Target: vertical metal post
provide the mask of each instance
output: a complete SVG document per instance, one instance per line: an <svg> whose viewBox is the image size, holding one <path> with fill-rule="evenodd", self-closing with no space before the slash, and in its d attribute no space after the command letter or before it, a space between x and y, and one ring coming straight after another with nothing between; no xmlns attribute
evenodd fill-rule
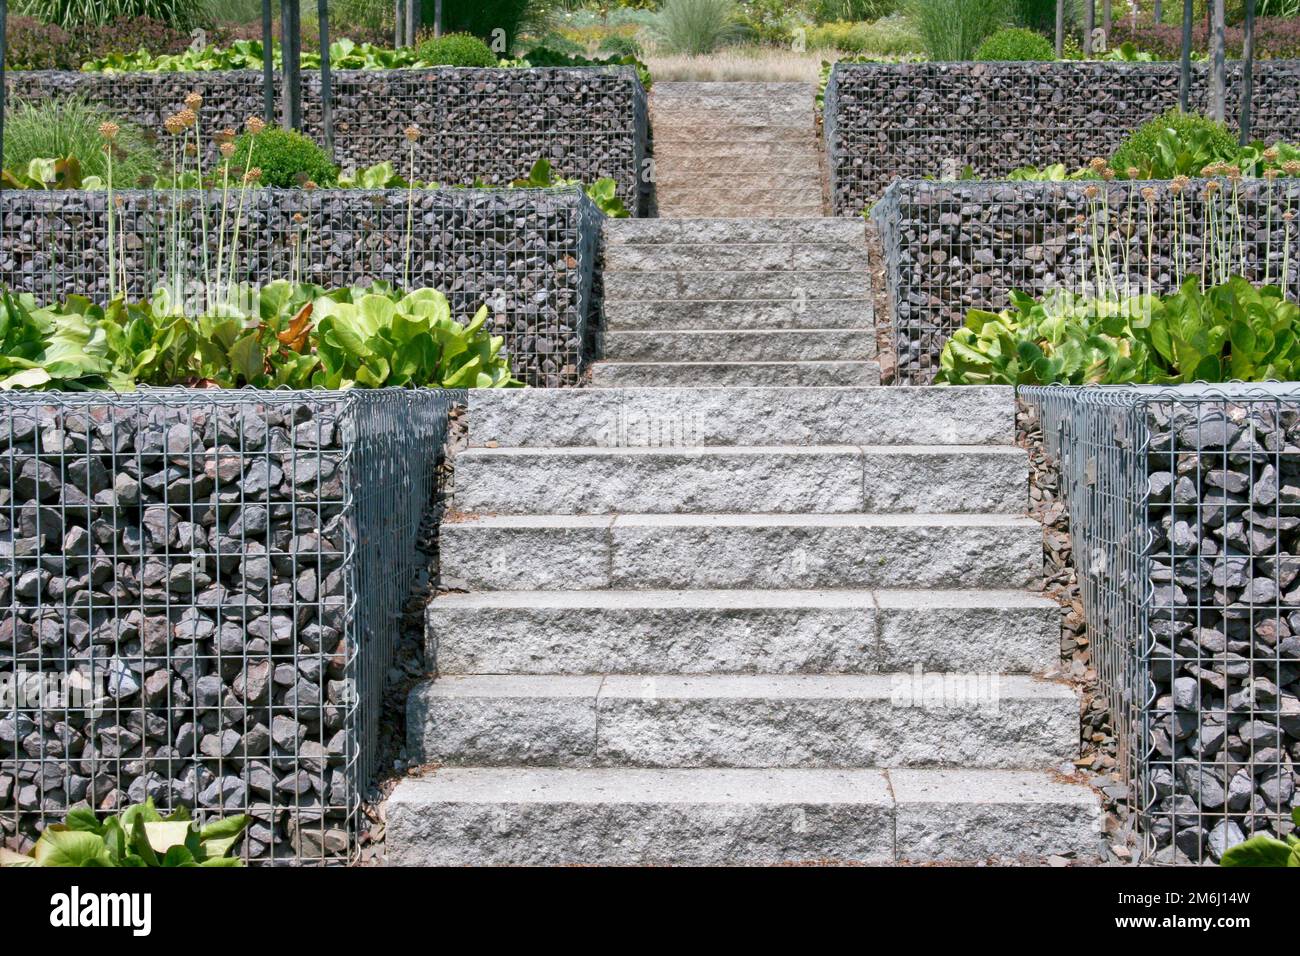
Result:
<svg viewBox="0 0 1300 956"><path fill-rule="evenodd" d="M1240 109L1240 143L1244 146L1249 143L1252 123L1254 39L1256 0L1245 0L1245 14L1243 38L1242 67L1242 89Z"/></svg>
<svg viewBox="0 0 1300 956"><path fill-rule="evenodd" d="M1211 78L1209 92L1209 112L1211 117L1219 122L1224 122L1226 117L1226 53L1225 30L1225 0L1212 0L1212 21L1210 39Z"/></svg>
<svg viewBox="0 0 1300 956"><path fill-rule="evenodd" d="M263 120L269 125L275 122L275 104L273 54L274 39L273 34L272 0L262 0L263 84Z"/></svg>
<svg viewBox="0 0 1300 956"><path fill-rule="evenodd" d="M394 48L400 48L404 46L403 39L403 35L405 20L403 0L394 0Z"/></svg>
<svg viewBox="0 0 1300 956"><path fill-rule="evenodd" d="M324 129L324 147L331 160L335 159L332 93L332 82L330 58L330 46L328 22L328 0L318 0L317 6L320 36L322 122Z"/></svg>
<svg viewBox="0 0 1300 956"><path fill-rule="evenodd" d="M4 119L6 102L5 57L7 29L7 0L0 0L0 167L3 163Z"/></svg>
<svg viewBox="0 0 1300 956"><path fill-rule="evenodd" d="M1064 54L1064 18L1066 0L1057 0L1056 4L1055 25L1055 52L1058 59L1062 58Z"/></svg>
<svg viewBox="0 0 1300 956"><path fill-rule="evenodd" d="M282 0L281 10L282 76L283 84L282 127L302 131L300 57L301 45L300 0Z"/></svg>
<svg viewBox="0 0 1300 956"><path fill-rule="evenodd" d="M1102 26L1105 45L1108 50L1110 47L1110 41L1113 28L1113 15L1112 0L1103 0L1103 11Z"/></svg>
<svg viewBox="0 0 1300 956"><path fill-rule="evenodd" d="M1190 111L1190 85L1192 32L1194 13L1194 0L1184 0L1183 22L1182 29L1182 45L1180 67L1179 95L1180 109L1185 113Z"/></svg>
<svg viewBox="0 0 1300 956"><path fill-rule="evenodd" d="M407 0L407 45L414 46L416 41L417 32L419 23L420 5L419 0Z"/></svg>
<svg viewBox="0 0 1300 956"><path fill-rule="evenodd" d="M434 19L433 28L435 37L440 37L442 34L442 14L443 0L435 0L434 7Z"/></svg>
<svg viewBox="0 0 1300 956"><path fill-rule="evenodd" d="M1163 11L1162 0L1154 0L1153 17L1156 24L1162 23L1163 17Z"/></svg>
<svg viewBox="0 0 1300 956"><path fill-rule="evenodd" d="M1086 58L1090 58L1093 51L1092 36L1096 23L1096 13L1095 0L1085 0L1085 17L1083 47L1083 52Z"/></svg>

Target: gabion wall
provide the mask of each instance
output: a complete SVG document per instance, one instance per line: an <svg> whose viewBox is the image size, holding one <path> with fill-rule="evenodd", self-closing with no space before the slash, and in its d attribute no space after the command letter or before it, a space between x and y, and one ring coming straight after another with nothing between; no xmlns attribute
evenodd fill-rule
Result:
<svg viewBox="0 0 1300 956"><path fill-rule="evenodd" d="M187 806L199 814L246 812L253 818L242 849L250 861L347 862L353 847L359 799L373 772L379 707L407 589L415 572L417 528L430 499L453 392L426 391L275 392L165 389L125 394L4 394L0 399L0 764L0 837L24 851L42 827L79 805L110 813L151 796L161 808Z"/></svg>
<svg viewBox="0 0 1300 956"><path fill-rule="evenodd" d="M237 278L253 282L292 277L330 287L383 279L404 288L409 270L410 286L435 288L447 295L455 317L464 322L486 303L493 332L502 336L516 376L533 386L577 385L582 371L601 214L579 187L547 190L259 190L249 190L240 220L236 190L227 201L226 256L234 258ZM106 297L109 289L107 194L101 191L0 191L0 285L49 301L71 294ZM125 265L128 289L135 295L145 294L180 270L186 290L197 297L219 250L221 194L183 193L179 208L171 191L118 192L116 254Z"/></svg>
<svg viewBox="0 0 1300 956"><path fill-rule="evenodd" d="M1059 461L1087 619L1102 687L1106 693L1148 859L1172 863L1216 861L1227 848L1260 831L1282 836L1292 830L1290 815L1300 782L1300 444L1300 386L1285 384L1132 388L1028 388L1020 396L1040 411L1047 450Z"/></svg>
<svg viewBox="0 0 1300 956"><path fill-rule="evenodd" d="M1130 290L1145 292L1148 274L1156 291L1172 291L1182 273L1199 275L1205 255L1206 221L1205 182L1195 180L1178 196L1172 195L1169 182L1055 183L997 182L935 182L908 180L892 183L870 214L881 236L890 315L877 320L890 322L897 349L899 383L926 384L933 380L944 343L972 308L997 311L1008 306L1013 289L1036 296L1058 287L1077 291L1081 278L1092 273L1094 222L1100 236L1108 235L1113 259L1125 265ZM1287 288L1300 295L1300 223L1286 216L1300 216L1300 182L1281 178L1272 183L1245 180L1235 187L1224 181L1213 206L1221 232L1231 229L1234 271L1254 280L1263 280L1267 263L1270 282L1285 281ZM1085 194L1090 185L1102 190L1095 200Z"/></svg>
<svg viewBox="0 0 1300 956"><path fill-rule="evenodd" d="M406 176L410 165L410 146L402 132L411 123L420 126L424 134L416 146L415 179L470 186L476 179L495 186L525 177L536 158L547 157L558 174L588 182L607 176L616 180L620 197L633 210L640 208L644 186L641 175L647 140L646 94L633 67L592 68L334 70L333 75L336 162L345 169L389 161ZM34 101L74 93L104 104L147 130L161 134L163 118L179 109L187 93L198 92L205 98L201 116L206 131L243 127L246 118L263 114L262 74L258 71L96 74L55 71L9 72L5 76L9 99ZM303 72L304 132L323 144L319 72ZM276 73L277 109L282 81Z"/></svg>
<svg viewBox="0 0 1300 956"><path fill-rule="evenodd" d="M824 115L833 207L837 215L857 215L896 178L923 178L954 174L969 164L980 177L991 179L1023 166L1062 163L1075 169L1097 156L1108 157L1134 128L1178 104L1178 63L1056 62L1001 63L835 64L827 88ZM1300 60L1268 60L1255 63L1252 137L1268 141L1300 139ZM1206 111L1206 65L1193 64L1192 109ZM1228 116L1238 117L1241 80L1239 64L1229 64Z"/></svg>

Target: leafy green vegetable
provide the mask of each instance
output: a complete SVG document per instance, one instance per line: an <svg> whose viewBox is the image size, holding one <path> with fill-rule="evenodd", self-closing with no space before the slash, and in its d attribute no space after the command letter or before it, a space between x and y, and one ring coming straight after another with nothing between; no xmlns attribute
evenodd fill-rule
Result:
<svg viewBox="0 0 1300 956"><path fill-rule="evenodd" d="M131 806L120 814L100 820L92 810L81 808L70 810L64 823L47 826L29 856L0 849L0 867L235 867L243 865L239 859L229 856L250 820L246 815L226 817L199 828L183 806L164 818L156 809L151 798L144 803Z"/></svg>
<svg viewBox="0 0 1300 956"><path fill-rule="evenodd" d="M1219 862L1222 867L1300 867L1300 838L1294 832L1287 835L1285 842L1265 834L1258 834L1226 850ZM1300 807L1294 807L1291 814L1294 825L1300 829Z"/></svg>
<svg viewBox="0 0 1300 956"><path fill-rule="evenodd" d="M1013 292L1013 307L997 314L972 309L965 324L945 345L936 382L951 384L1101 384L1295 380L1300 373L1300 309L1275 286L1257 287L1237 275L1204 291L1196 277L1188 278L1177 292L1165 296L1141 295L1116 300L1092 298L1063 293L1039 299Z"/></svg>
<svg viewBox="0 0 1300 956"><path fill-rule="evenodd" d="M463 387L516 387L500 338L488 335L486 307L466 326L452 320L446 297L430 288L402 294L385 284L328 291L316 286L277 281L251 293L249 311L232 305L216 307L193 319L172 308L164 293L143 301L114 300L104 307L74 295L58 306L39 308L30 294L0 297L0 389L129 390L140 384L272 388L422 386Z"/></svg>

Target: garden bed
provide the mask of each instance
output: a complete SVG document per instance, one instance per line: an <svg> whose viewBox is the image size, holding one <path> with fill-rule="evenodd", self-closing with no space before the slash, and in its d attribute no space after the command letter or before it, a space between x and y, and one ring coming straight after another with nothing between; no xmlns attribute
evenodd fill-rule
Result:
<svg viewBox="0 0 1300 956"><path fill-rule="evenodd" d="M892 183L870 215L880 235L889 310L877 312L877 321L888 323L897 351L898 383L925 384L933 380L945 340L964 322L969 309L998 310L1006 307L1014 290L1036 297L1054 289L1076 289L1094 259L1092 223L1104 221L1114 259L1128 265L1125 277L1133 291L1144 291L1149 278L1155 291L1170 292L1178 274L1197 273L1206 255L1204 181L1192 181L1175 197L1168 182L937 182L905 180ZM1287 180L1247 180L1221 190L1215 207L1221 230L1230 228L1240 256L1233 269L1251 280L1263 280L1267 263L1270 280L1300 290L1300 227L1286 218L1287 211L1300 212L1300 184ZM1088 198L1088 189L1099 189L1097 199Z"/></svg>
<svg viewBox="0 0 1300 956"><path fill-rule="evenodd" d="M346 862L354 855L359 803L374 771L379 709L407 591L416 572L418 528L431 500L453 392L424 390L317 392L156 389L127 393L4 393L0 407L0 670L15 676L0 704L0 829L7 844L24 850L37 831L80 802L107 813L151 796L160 807L185 806L203 813L248 812L252 819L242 852L257 861Z"/></svg>
<svg viewBox="0 0 1300 956"><path fill-rule="evenodd" d="M1074 169L1096 156L1109 156L1136 126L1178 105L1179 65L1174 63L1065 62L860 64L836 63L826 92L824 117L833 209L837 215L857 215L896 178L920 178L959 174L968 165L980 176L993 179L1030 164L1062 163ZM1300 78L1300 60L1273 60L1256 63L1252 138L1268 141L1300 139L1300 100L1294 93ZM1190 108L1203 113L1206 105L1206 66L1194 64ZM1239 116L1240 67L1229 63L1227 113L1231 117Z"/></svg>
<svg viewBox="0 0 1300 956"><path fill-rule="evenodd" d="M343 168L361 168L387 161L407 173L412 149L402 132L413 123L426 132L414 148L414 178L451 185L503 185L526 176L535 159L546 157L560 175L589 183L606 176L615 179L619 196L632 211L641 210L647 185L641 175L647 147L647 95L633 67L340 70L333 72L335 160ZM195 91L203 97L203 118L206 129L242 128L247 117L263 115L262 74L256 70L178 73L89 73L49 71L6 73L5 80L9 99L35 101L77 93L148 130L161 129L166 116L180 108L186 96ZM323 143L319 73L303 73L304 132ZM282 80L276 73L277 105Z"/></svg>
<svg viewBox="0 0 1300 956"><path fill-rule="evenodd" d="M502 336L516 377L533 386L558 387L580 383L590 318L594 314L593 283L601 214L579 187L544 190L248 190L236 250L237 278L255 282L266 276L295 278L331 288L382 280L407 288L434 288L446 294L455 317L466 322L481 305L488 305L492 333ZM0 285L50 301L75 293L105 301L109 291L108 196L105 191L0 191ZM171 242L177 194L170 191L115 192L119 263L130 293L143 296L174 272L202 276L204 256L216 260L221 194L181 193L184 242ZM209 248L203 248L203 216L207 215Z"/></svg>

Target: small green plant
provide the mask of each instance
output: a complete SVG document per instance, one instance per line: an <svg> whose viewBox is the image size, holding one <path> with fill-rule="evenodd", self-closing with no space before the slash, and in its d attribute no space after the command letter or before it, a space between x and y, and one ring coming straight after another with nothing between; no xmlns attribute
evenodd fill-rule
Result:
<svg viewBox="0 0 1300 956"><path fill-rule="evenodd" d="M1010 15L1009 0L908 0L905 7L923 41L930 59L934 61L951 62L971 60L982 41L1008 23Z"/></svg>
<svg viewBox="0 0 1300 956"><path fill-rule="evenodd" d="M300 132L270 126L254 136L245 130L235 141L235 155L242 162L239 171L260 170L260 183L266 186L286 188L312 182L319 186L331 186L338 180L338 170L320 146Z"/></svg>
<svg viewBox="0 0 1300 956"><path fill-rule="evenodd" d="M1226 850L1219 862L1222 867L1300 867L1300 837L1293 831L1282 841L1266 834L1258 834ZM1291 815L1294 826L1300 830L1300 807L1293 807Z"/></svg>
<svg viewBox="0 0 1300 956"><path fill-rule="evenodd" d="M69 97L36 103L19 102L5 115L3 167L16 175L27 171L33 160L49 161L75 159L82 178L106 181L110 160L113 168L113 177L118 187L131 188L156 175L159 169L158 155L139 127L120 119L80 97ZM106 143L101 131L108 122L118 129L111 143Z"/></svg>
<svg viewBox="0 0 1300 956"><path fill-rule="evenodd" d="M705 55L740 38L742 31L738 18L738 8L733 0L665 0L655 23L654 32L670 51L681 54Z"/></svg>
<svg viewBox="0 0 1300 956"><path fill-rule="evenodd" d="M479 38L465 33L451 33L438 37L430 37L418 46L418 55L421 60L431 66L476 67L492 67L497 65L499 57Z"/></svg>
<svg viewBox="0 0 1300 956"><path fill-rule="evenodd" d="M626 218L630 215L623 203L616 195L616 183L612 178L604 177L584 188L589 198L593 200L606 216L613 218ZM550 162L544 158L539 158L532 166L527 177L512 181L511 186L515 188L549 188L580 184L577 180L566 179L555 176Z"/></svg>
<svg viewBox="0 0 1300 956"><path fill-rule="evenodd" d="M1237 139L1224 125L1206 117L1191 113L1184 113L1176 107L1142 125L1124 141L1111 158L1110 165L1120 174L1131 168L1151 171L1154 175L1146 178L1170 178L1174 175L1198 175L1205 164L1230 159L1240 151ZM1180 153L1193 152L1193 156L1184 160L1187 164L1201 163L1166 174L1159 173L1162 153L1172 146ZM1181 142L1186 148L1177 147Z"/></svg>
<svg viewBox="0 0 1300 956"><path fill-rule="evenodd" d="M974 59L981 61L1051 61L1056 59L1054 45L1044 36L1031 30L1017 27L1000 30L987 38L978 48Z"/></svg>
<svg viewBox="0 0 1300 956"><path fill-rule="evenodd" d="M245 814L219 819L201 827L191 819L188 810L182 807L166 816L161 815L150 799L102 820L89 808L70 810L64 823L51 825L43 831L30 856L0 848L0 867L240 867L243 861L230 855L250 820Z"/></svg>

